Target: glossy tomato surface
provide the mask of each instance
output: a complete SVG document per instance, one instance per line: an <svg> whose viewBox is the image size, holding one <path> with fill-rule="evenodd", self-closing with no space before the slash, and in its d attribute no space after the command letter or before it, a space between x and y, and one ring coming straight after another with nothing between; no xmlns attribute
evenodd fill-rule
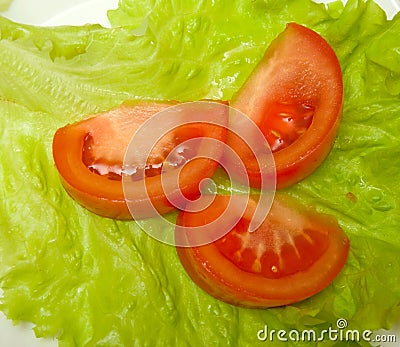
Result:
<svg viewBox="0 0 400 347"><path fill-rule="evenodd" d="M159 112L176 105L176 102L150 102L144 101L125 103L109 111L95 115L87 119L66 126L57 130L53 140L53 155L55 163L63 184L68 193L78 202L89 210L102 216L120 219L131 219L132 215L127 206L122 182L124 158L129 144L133 136L142 124ZM218 165L214 160L200 159L189 162L181 172L179 178L179 187L170 187L167 183L163 185L160 179L164 161L172 149L188 139L195 138L211 138L224 142L226 137L226 129L215 125L205 123L184 125L165 134L154 146L149 156L132 169L129 178L132 182L144 180L146 189L138 190L131 203L138 207L135 218L145 218L153 215L154 211L149 211L147 207L150 200L157 213L165 213L174 209L165 194L171 194L170 189L180 189L186 197L195 197L199 192L199 182L205 178L211 177ZM226 108L220 108L221 112L215 115L216 118L227 118ZM179 157L184 163L172 163L178 166L186 164L185 160L191 159L197 153L191 153L189 158ZM202 148L203 152L215 152L215 148Z"/></svg>
<svg viewBox="0 0 400 347"><path fill-rule="evenodd" d="M332 147L339 125L343 100L343 85L340 64L334 52L327 42L317 33L301 25L290 23L286 28L270 45L261 60L240 89L232 98L231 106L244 113L257 124L267 140L274 155L277 175L277 188L287 187L303 179L315 170L325 158ZM235 134L229 134L227 142L229 146L235 149L245 163L252 186L260 187L260 174L253 153Z"/></svg>
<svg viewBox="0 0 400 347"><path fill-rule="evenodd" d="M182 264L191 278L204 290L218 299L236 305L248 307L271 307L285 305L300 301L317 293L330 284L344 266L349 251L349 241L334 217L318 213L301 205L279 192L267 217L259 228L251 232L247 230L251 218L257 205L255 200L250 199L245 211L234 228L218 240L206 245L195 247L177 247L177 252ZM227 196L216 196L214 202L206 209L199 212L180 212L177 224L189 228L207 224L217 220L226 208L231 197Z"/></svg>

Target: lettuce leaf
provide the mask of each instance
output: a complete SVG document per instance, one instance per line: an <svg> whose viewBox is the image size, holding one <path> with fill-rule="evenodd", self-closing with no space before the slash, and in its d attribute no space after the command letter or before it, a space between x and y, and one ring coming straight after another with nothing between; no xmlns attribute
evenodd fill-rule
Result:
<svg viewBox="0 0 400 347"><path fill-rule="evenodd" d="M0 12L5 11L8 9L12 2L12 0L0 0Z"/></svg>
<svg viewBox="0 0 400 347"><path fill-rule="evenodd" d="M349 1L346 6L336 3L328 7L305 0L277 1L273 0L200 2L180 1L121 0L118 9L108 12L113 28L107 29L97 26L43 28L21 25L0 17L0 140L2 151L0 162L0 287L4 290L0 309L12 320L33 322L37 337L57 336L60 346L254 346L343 346L340 341L303 342L258 341L256 333L266 325L271 329L313 329L320 331L336 324L338 317L347 319L350 329L371 329L388 328L400 315L400 174L400 101L399 97L400 15L388 22L383 11L372 1ZM294 187L288 188L288 193L321 211L335 215L351 240L351 250L347 264L340 275L326 290L303 302L286 307L264 310L251 310L231 306L213 299L194 285L182 269L174 249L150 238L133 222L121 222L99 217L80 207L63 190L53 163L51 149L52 136L57 128L91 113L111 108L125 100L142 98L192 100L204 98L229 99L250 73L269 43L284 27L288 21L295 21L308 26L321 33L332 45L341 61L345 86L345 103L342 123L336 143L327 160L313 175ZM226 189L223 175L215 175L220 189ZM150 219L146 224L148 228L157 228L157 224ZM369 345L362 341L345 345Z"/></svg>

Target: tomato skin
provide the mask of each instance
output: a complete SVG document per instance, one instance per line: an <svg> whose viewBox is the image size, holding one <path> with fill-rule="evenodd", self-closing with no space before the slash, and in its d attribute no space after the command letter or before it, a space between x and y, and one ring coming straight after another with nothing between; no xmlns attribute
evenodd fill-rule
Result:
<svg viewBox="0 0 400 347"><path fill-rule="evenodd" d="M337 222L332 216L323 215L305 209L279 193L264 224L279 222L282 226L288 219L284 217L288 209L292 210L295 217L305 221L305 225L312 225L316 228L323 228L327 236L327 249L306 269L277 278L270 278L263 276L256 272L247 271L240 268L233 262L222 254L218 244L221 240L216 241L207 245L195 247L177 247L177 253L182 264L188 274L197 285L211 295L222 301L235 305L252 308L262 308L286 305L303 300L317 293L329 285L338 274L346 261L349 248L349 241ZM228 203L229 197L225 196L217 196L212 206L197 214L181 212L178 218L177 224L182 226L191 227L216 220ZM287 229L293 227L286 224Z"/></svg>
<svg viewBox="0 0 400 347"><path fill-rule="evenodd" d="M277 188L283 188L293 185L308 176L319 166L329 153L333 145L340 122L343 100L343 84L340 64L334 52L327 42L317 33L303 26L291 22L282 33L274 40L266 51L264 56L241 88L232 98L231 106L246 114L252 120L263 130L268 130L268 122L264 119L269 110L279 104L286 104L303 105L313 108L314 112L312 122L304 133L288 146L273 153L276 165L277 181ZM250 162L253 161L243 149L243 143L233 136L228 134L227 144L236 150L243 160L247 168L251 186L260 187L260 176L259 169Z"/></svg>
<svg viewBox="0 0 400 347"><path fill-rule="evenodd" d="M109 111L101 113L77 123L71 124L57 130L53 139L53 157L63 185L70 196L87 209L99 215L110 218L127 220L133 218L126 203L122 182L94 172L85 164L84 147L89 134L113 145L114 138L116 143L110 151L107 145L97 144L105 154L111 156L109 164L122 166L125 151L133 134L141 124L156 113L178 104L174 101L162 102L143 101L123 104ZM151 202L158 213L163 214L175 209L166 197L161 182L161 175L157 175L145 178L147 193L141 189L137 189L137 195L134 202L137 207L136 218L146 218L154 215L154 211L149 211L149 194ZM179 187L186 196L191 197L197 194L199 181L212 176L218 165L215 161L204 159L196 159L189 163L183 168L179 177ZM225 141L226 129L210 125L200 125L196 131L201 130L203 135L215 138L221 141Z"/></svg>
<svg viewBox="0 0 400 347"><path fill-rule="evenodd" d="M102 125L96 117L111 117L114 112L117 117L121 114L131 114L133 118L137 114L142 114L140 121L144 121L153 114L175 104L175 102L169 102L165 103L148 103L123 104L110 111L94 115L89 118L77 123L67 125L57 130L53 139L53 155L56 167L60 175L61 181L66 190L72 198L92 212L102 216L118 219L132 219L125 200L121 181L107 179L107 177L96 174L90 171L83 161L82 157L85 139L93 130L96 125L99 129L100 134L108 132L107 125ZM163 206L165 213L170 209L167 205ZM133 135L135 127L130 135Z"/></svg>

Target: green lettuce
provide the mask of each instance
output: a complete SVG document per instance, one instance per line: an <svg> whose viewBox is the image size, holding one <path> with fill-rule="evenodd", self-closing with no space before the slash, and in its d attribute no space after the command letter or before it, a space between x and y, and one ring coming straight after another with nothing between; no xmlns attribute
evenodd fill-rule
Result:
<svg viewBox="0 0 400 347"><path fill-rule="evenodd" d="M400 15L388 22L383 11L372 1L350 0L345 7L339 2L326 6L307 0L278 1L274 0L234 1L121 0L118 10L108 11L112 29L97 26L44 28L21 25L0 17L0 140L2 152L0 164L0 286L4 290L0 308L13 322L30 321L37 337L57 337L60 346L317 346L368 346L367 342L343 342L339 341L301 342L259 341L256 333L267 325L269 329L313 329L317 331L336 326L337 318L347 319L349 329L372 329L389 328L400 315L400 99ZM227 305L207 295L190 280L181 266L174 248L152 239L133 222L122 222L99 217L79 206L64 191L53 163L51 150L52 136L57 128L92 113L108 109L128 99L174 99L184 101L204 98L229 99L250 73L270 42L290 20L301 23L322 34L334 48L342 65L345 88L345 101L342 122L337 140L328 158L314 174L286 192L324 212L334 214L351 240L351 251L343 271L327 289L307 300L291 306L264 310L251 310ZM220 189L227 189L225 179L218 173L215 178ZM151 220L145 222L147 228L157 228L157 223Z"/></svg>
<svg viewBox="0 0 400 347"><path fill-rule="evenodd" d="M5 11L8 9L11 4L12 0L0 0L0 12Z"/></svg>

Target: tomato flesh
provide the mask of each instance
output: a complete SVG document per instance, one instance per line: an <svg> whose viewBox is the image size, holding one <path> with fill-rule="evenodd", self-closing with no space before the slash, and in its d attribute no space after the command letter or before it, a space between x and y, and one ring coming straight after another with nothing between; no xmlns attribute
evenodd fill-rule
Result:
<svg viewBox="0 0 400 347"><path fill-rule="evenodd" d="M141 163L134 167L131 167L129 174L132 180L141 180L143 177L143 172L145 177L151 177L156 176L171 169L182 166L197 155L190 146L184 146L183 142L192 138L201 137L202 135L201 126L186 126L176 129L171 133L167 134L159 141L151 152L149 157L146 163ZM82 152L82 160L89 170L101 176L105 176L109 179L121 181L123 173L122 164L124 159L122 155L129 143L124 143L124 147L115 151L115 140L110 141L110 136L106 139L101 139L100 145L95 143L100 141L94 141L94 134L89 134L85 137ZM130 133L118 134L126 138L130 138L134 135L132 131L136 131L137 127L132 127ZM165 164L165 159L176 146L177 148L172 157L170 156Z"/></svg>
<svg viewBox="0 0 400 347"><path fill-rule="evenodd" d="M343 97L343 84L340 64L333 50L325 40L315 32L301 25L290 23L286 28L271 44L266 51L264 56L243 85L232 98L231 106L244 113L257 124L271 147L275 159L277 178L277 188L287 187L307 177L321 164L332 148L338 128L342 109ZM228 134L227 144L237 152L246 166L251 185L255 187L261 187L260 169L254 165L254 155L236 135Z"/></svg>
<svg viewBox="0 0 400 347"><path fill-rule="evenodd" d="M238 224L235 229L216 242L216 246L225 257L241 269L249 272L258 273L264 277L271 278L280 278L297 272L306 270L313 263L325 252L328 246L327 231L316 229L302 230L297 232L292 230L289 231L279 225L275 225L270 221L266 221L263 226L251 233L248 232L249 221L241 220Z"/></svg>
<svg viewBox="0 0 400 347"><path fill-rule="evenodd" d="M276 152L284 148L288 147L302 135L303 135L310 126L311 125L314 113L314 107L306 104L277 103L270 107L260 123L259 126L266 139L270 146L272 152Z"/></svg>
<svg viewBox="0 0 400 347"><path fill-rule="evenodd" d="M170 211L174 208L166 196L173 189L180 189L185 197L193 198L199 194L199 182L205 178L211 177L218 165L214 160L203 159L190 160L197 154L180 143L192 138L201 137L213 138L223 142L226 138L226 129L219 126L205 123L184 125L170 131L155 144L145 162L138 160L138 164L129 168L129 172L123 171L123 162L126 151L134 133L144 122L157 113L177 104L176 102L137 102L122 104L114 109L94 116L77 123L68 125L56 131L53 141L53 156L63 184L68 193L78 202L89 210L102 216L120 219L133 219L126 203L121 179L123 174L128 174L133 182L145 179L146 191L135 187L135 202L139 208L135 218L145 218L153 215L155 211L147 209L149 199L157 212L162 214ZM166 187L162 185L160 173L173 170L184 166L179 177L179 187ZM175 156L164 165L164 159L175 146L179 146ZM214 116L227 119L226 109L218 107L219 113ZM219 151L214 148L207 151Z"/></svg>
<svg viewBox="0 0 400 347"><path fill-rule="evenodd" d="M177 247L178 256L189 275L202 289L219 299L232 304L249 307L268 307L284 305L300 301L314 295L330 284L344 266L349 251L349 241L334 217L318 213L302 206L280 192L276 197L269 214L261 226L253 232L248 232L249 217L254 211L250 204L245 214L231 231L218 240L207 245L195 247ZM192 227L209 223L216 220L228 203L230 196L217 196L211 206L204 210L196 213L180 213L177 224L183 226Z"/></svg>

